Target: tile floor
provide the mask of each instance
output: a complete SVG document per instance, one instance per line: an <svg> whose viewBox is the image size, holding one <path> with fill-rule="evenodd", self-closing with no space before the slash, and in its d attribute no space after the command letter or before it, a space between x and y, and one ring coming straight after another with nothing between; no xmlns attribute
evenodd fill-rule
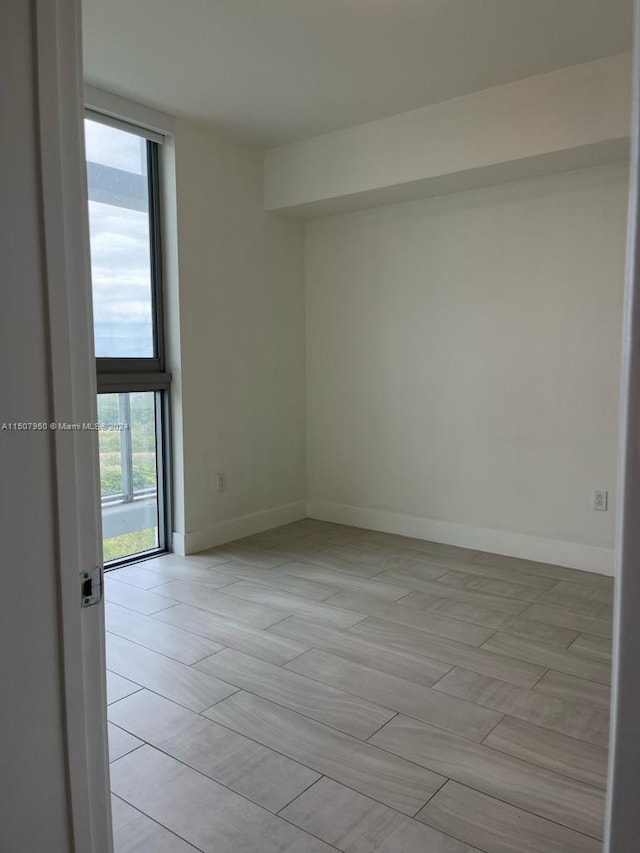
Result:
<svg viewBox="0 0 640 853"><path fill-rule="evenodd" d="M185 558L169 554L109 573L106 584L109 727L116 853L330 853L594 853L601 850L605 782L611 637L612 580L579 571L310 520L306 520Z"/></svg>

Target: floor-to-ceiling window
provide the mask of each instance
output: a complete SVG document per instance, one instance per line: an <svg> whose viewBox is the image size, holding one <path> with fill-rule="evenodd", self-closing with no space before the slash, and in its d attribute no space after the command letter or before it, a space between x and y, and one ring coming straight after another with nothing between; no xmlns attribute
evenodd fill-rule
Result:
<svg viewBox="0 0 640 853"><path fill-rule="evenodd" d="M151 132L90 112L85 120L95 347L96 358L104 563L107 567L167 549L169 532L168 443L168 398L170 379L165 367L158 170L158 148L162 138Z"/></svg>

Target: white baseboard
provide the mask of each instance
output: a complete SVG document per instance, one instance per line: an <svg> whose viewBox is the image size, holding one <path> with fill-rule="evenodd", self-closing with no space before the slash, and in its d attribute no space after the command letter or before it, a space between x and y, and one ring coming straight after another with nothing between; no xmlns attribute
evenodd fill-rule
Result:
<svg viewBox="0 0 640 853"><path fill-rule="evenodd" d="M310 501L308 505L308 516L315 519L407 536L482 551L568 567L610 576L614 575L615 551L610 549L500 530L476 527L383 510L358 507L323 501Z"/></svg>
<svg viewBox="0 0 640 853"><path fill-rule="evenodd" d="M303 519L307 516L307 501L299 501L258 512L218 522L208 527L186 533L173 533L173 549L175 553L182 555L192 554L240 538Z"/></svg>

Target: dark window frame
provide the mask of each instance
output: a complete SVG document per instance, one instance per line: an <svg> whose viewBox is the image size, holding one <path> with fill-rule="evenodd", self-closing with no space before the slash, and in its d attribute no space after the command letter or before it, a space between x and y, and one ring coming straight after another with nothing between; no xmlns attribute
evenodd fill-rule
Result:
<svg viewBox="0 0 640 853"><path fill-rule="evenodd" d="M96 357L97 394L116 393L153 392L155 411L157 503L158 512L158 547L107 562L104 569L108 571L171 551L172 511L170 402L171 375L166 369L166 340L165 336L160 188L160 169L159 142L136 126L114 120L105 115L103 123L143 137L146 144L150 250L151 297L154 353L151 357L122 358ZM102 115L92 110L85 113L85 117L91 121L102 122Z"/></svg>

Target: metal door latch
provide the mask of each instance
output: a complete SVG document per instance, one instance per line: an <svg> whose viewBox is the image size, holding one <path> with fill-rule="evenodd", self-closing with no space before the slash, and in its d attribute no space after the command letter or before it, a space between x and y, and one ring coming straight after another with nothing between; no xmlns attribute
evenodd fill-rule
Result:
<svg viewBox="0 0 640 853"><path fill-rule="evenodd" d="M97 567L87 571L80 571L81 589L81 606L86 607L98 603L102 595L102 582L101 569Z"/></svg>

